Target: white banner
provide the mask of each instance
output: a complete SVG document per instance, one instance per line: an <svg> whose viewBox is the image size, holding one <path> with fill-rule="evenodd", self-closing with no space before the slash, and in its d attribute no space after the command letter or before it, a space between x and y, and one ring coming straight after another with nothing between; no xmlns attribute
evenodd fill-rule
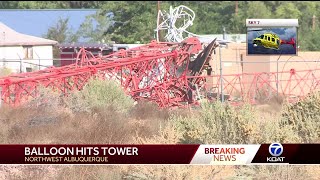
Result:
<svg viewBox="0 0 320 180"><path fill-rule="evenodd" d="M200 146L193 158L190 164L202 164L223 165L241 165L250 164L260 147L260 145L200 145Z"/></svg>
<svg viewBox="0 0 320 180"><path fill-rule="evenodd" d="M263 27L267 26L274 27L298 27L298 19L246 19L246 26L249 27Z"/></svg>

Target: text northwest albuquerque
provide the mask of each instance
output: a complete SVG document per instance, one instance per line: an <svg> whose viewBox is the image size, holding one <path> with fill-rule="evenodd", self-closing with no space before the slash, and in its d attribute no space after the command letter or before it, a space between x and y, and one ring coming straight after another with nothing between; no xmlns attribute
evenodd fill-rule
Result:
<svg viewBox="0 0 320 180"><path fill-rule="evenodd" d="M138 156L138 147L93 147L87 146L89 147L53 147L49 148L45 147L25 147L25 162L81 162L108 162L108 156Z"/></svg>

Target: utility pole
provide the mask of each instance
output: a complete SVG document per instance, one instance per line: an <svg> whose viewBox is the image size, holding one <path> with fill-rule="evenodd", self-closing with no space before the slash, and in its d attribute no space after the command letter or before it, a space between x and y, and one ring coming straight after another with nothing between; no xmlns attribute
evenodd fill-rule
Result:
<svg viewBox="0 0 320 180"><path fill-rule="evenodd" d="M157 9L159 13L160 10L160 1L157 1Z"/></svg>
<svg viewBox="0 0 320 180"><path fill-rule="evenodd" d="M0 108L2 104L2 87L0 87Z"/></svg>
<svg viewBox="0 0 320 180"><path fill-rule="evenodd" d="M221 102L224 102L224 98L223 87L223 77L222 75L223 71L222 67L223 68L222 64L222 60L221 53L222 55L221 50L221 44L219 44L219 51L220 65L220 87L221 93L220 91L221 95L220 98Z"/></svg>
<svg viewBox="0 0 320 180"><path fill-rule="evenodd" d="M235 1L235 14L237 17L238 13L238 1Z"/></svg>
<svg viewBox="0 0 320 180"><path fill-rule="evenodd" d="M279 62L280 56L277 60L277 65L276 63L277 68L276 66L277 70L276 82L277 96L277 101L279 101Z"/></svg>
<svg viewBox="0 0 320 180"><path fill-rule="evenodd" d="M157 28L159 25L159 20L160 22L159 17L160 5L160 1L157 1ZM160 38L160 31L159 30L157 31L158 35L157 33L158 37L158 40L161 41Z"/></svg>
<svg viewBox="0 0 320 180"><path fill-rule="evenodd" d="M223 25L223 40L226 40L226 29Z"/></svg>
<svg viewBox="0 0 320 180"><path fill-rule="evenodd" d="M312 20L312 30L315 31L315 30L316 24L315 26L316 22L316 17L317 16L313 15Z"/></svg>

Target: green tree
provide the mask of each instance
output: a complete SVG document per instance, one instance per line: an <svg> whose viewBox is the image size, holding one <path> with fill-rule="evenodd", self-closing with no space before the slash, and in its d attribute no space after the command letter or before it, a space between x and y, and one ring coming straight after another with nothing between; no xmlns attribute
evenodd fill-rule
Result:
<svg viewBox="0 0 320 180"><path fill-rule="evenodd" d="M97 1L18 1L15 5L15 7L13 7L9 4L4 4L8 6L5 8L22 9L63 9L68 8L73 9L73 8L77 9L88 8L99 8L99 6L105 2Z"/></svg>
<svg viewBox="0 0 320 180"><path fill-rule="evenodd" d="M157 2L155 1L151 2L147 1L142 2L138 1L122 1L118 2L109 2L105 4L101 7L101 11L99 13L104 16L111 11L115 15L112 19L114 23L109 29L107 33L111 40L120 43L134 43L137 41L144 43L150 42L150 40L154 38L154 30L156 26L157 10Z"/></svg>
<svg viewBox="0 0 320 180"><path fill-rule="evenodd" d="M287 2L285 3L284 3L277 7L276 11L275 12L277 18L284 18L282 19L289 18L298 18L298 19L300 18L302 14L295 4L291 2Z"/></svg>
<svg viewBox="0 0 320 180"><path fill-rule="evenodd" d="M208 1L204 2L191 2L185 5L192 9L195 13L195 19L193 25L188 30L193 33L201 35L206 34L215 34L219 32L222 32L222 26L218 24L220 24L221 17L218 11L217 10L217 4L220 2L212 2Z"/></svg>
<svg viewBox="0 0 320 180"><path fill-rule="evenodd" d="M18 1L0 1L0 9L15 9L18 5Z"/></svg>
<svg viewBox="0 0 320 180"><path fill-rule="evenodd" d="M245 9L247 8L248 4L247 2L238 2L238 8L239 8L237 16L234 12L233 16L230 21L231 26L230 27L230 31L234 33L246 33L245 21L247 18L247 11Z"/></svg>
<svg viewBox="0 0 320 180"><path fill-rule="evenodd" d="M43 35L43 37L49 39L57 41L60 43L66 43L77 42L79 38L79 37L77 34L73 33L71 29L68 28L68 26L69 18L64 19L60 17L57 23L50 27L45 35ZM54 58L58 58L59 54L59 50L58 47L54 47L53 50L53 56ZM54 61L55 63L57 62L55 61ZM55 65L57 65L56 63Z"/></svg>
<svg viewBox="0 0 320 180"><path fill-rule="evenodd" d="M15 8L20 9L50 9L65 8L69 8L68 4L66 2L58 1L18 1L17 7Z"/></svg>
<svg viewBox="0 0 320 180"><path fill-rule="evenodd" d="M319 33L320 35L320 29L318 28L314 31L310 31L309 33L305 33L303 39L301 38L299 38L300 45L302 50L316 51L320 51L320 38Z"/></svg>
<svg viewBox="0 0 320 180"><path fill-rule="evenodd" d="M109 41L110 41L110 37L107 34L107 32L111 25L111 19L106 15L99 12L95 13L97 14L87 16L84 22L81 24L79 29L78 32L80 36L86 39L86 41L91 42L98 42L103 43Z"/></svg>
<svg viewBox="0 0 320 180"><path fill-rule="evenodd" d="M68 26L69 18L66 18L64 19L60 17L57 23L49 28L47 32L44 36L46 38L58 41L59 43L74 42L78 41L79 38L77 34L72 32L72 31Z"/></svg>
<svg viewBox="0 0 320 180"><path fill-rule="evenodd" d="M249 3L248 4L246 14L246 18L258 18L256 19L262 18L260 19L267 18L271 18L271 12L269 8L263 3L265 2L258 1L254 1Z"/></svg>
<svg viewBox="0 0 320 180"><path fill-rule="evenodd" d="M317 6L316 2L297 2L296 5L298 9L302 12L303 12L303 17L302 15L299 19L299 22L300 30L304 32L308 32L311 28L312 24L312 17L317 14Z"/></svg>
<svg viewBox="0 0 320 180"><path fill-rule="evenodd" d="M313 50L320 46L320 42L314 40L319 36L312 31L312 17L314 14L317 18L316 23L316 28L320 30L320 10L320 2L274 1L257 1L253 2L247 1L238 1L238 15L235 14L235 1L161 1L161 10L169 11L170 6L176 7L180 5L184 5L189 7L195 12L196 16L194 23L187 31L197 34L213 34L222 33L223 25L229 33L246 33L245 19L250 18L299 18L299 43L304 50ZM98 8L99 10L97 14L87 17L79 30L79 34L91 42L101 42L111 40L120 43L132 43L139 41L143 43L147 43L155 37L155 32L157 16L157 1L149 2L113 1L19 1L15 2L5 1L0 1L0 8L5 9L61 9L84 8ZM109 18L106 15L111 12L115 15ZM165 32L160 35L164 36Z"/></svg>

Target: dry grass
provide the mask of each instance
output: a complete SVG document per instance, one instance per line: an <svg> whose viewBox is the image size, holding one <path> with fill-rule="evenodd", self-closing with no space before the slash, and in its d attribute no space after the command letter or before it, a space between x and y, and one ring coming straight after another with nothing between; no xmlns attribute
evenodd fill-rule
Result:
<svg viewBox="0 0 320 180"><path fill-rule="evenodd" d="M2 77L10 75L12 72L12 70L8 68L0 68L0 77Z"/></svg>
<svg viewBox="0 0 320 180"><path fill-rule="evenodd" d="M134 106L132 100L124 94L120 88L109 82L103 82L92 80L85 89L66 98L45 89L41 89L41 96L18 108L0 107L0 143L12 144L21 143L60 143L65 144L72 143L95 144L166 144L189 143L212 144L235 144L283 142L299 143L304 142L319 142L320 126L318 119L320 119L320 95L312 95L304 101L294 105L276 103L254 107L247 105L238 108L234 108L217 102L213 103L203 103L201 107L191 111L187 110L159 110L153 103L141 102ZM147 179L275 179L315 179L320 176L318 167L310 166L222 166L216 167L204 166L136 166L0 166L0 179ZM100 94L104 98L95 98Z"/></svg>
<svg viewBox="0 0 320 180"><path fill-rule="evenodd" d="M123 176L122 177L126 179L146 179L144 180L151 179L187 179L185 180L194 179L214 179L218 177L218 174L224 172L222 171L228 168L223 166L219 167L201 166L171 166L159 165L157 166L130 166L122 169Z"/></svg>
<svg viewBox="0 0 320 180"><path fill-rule="evenodd" d="M61 108L57 108L53 111L51 108L41 107L36 108L28 107L10 108L4 107L0 109L0 118L2 122L2 127L0 131L1 136L0 141L2 143L80 143L133 143L134 136L147 136L153 133L156 133L160 126L159 124L166 121L166 119L159 119L151 123L152 119L145 120L137 119L133 117L130 118L122 114L115 111L112 107L102 108L96 108L92 109L92 113L84 112L74 114L70 111L62 107Z"/></svg>
<svg viewBox="0 0 320 180"><path fill-rule="evenodd" d="M314 179L314 180L318 179L319 175L317 172L320 170L320 167L314 166L294 166L290 165L276 166L263 166L259 165L261 166L239 166L241 167L236 170L236 176L231 179L264 179L268 180L279 179L288 179L286 180L293 179L303 180L306 179Z"/></svg>
<svg viewBox="0 0 320 180"><path fill-rule="evenodd" d="M314 166L260 166L189 166L183 165L175 166L171 165L132 166L134 165L116 166L77 166L72 165L68 166L0 166L1 179L59 179L64 180L75 179L84 180L91 179L89 180L134 179L188 179L206 179L231 180L264 179L268 180L277 179L294 179L301 180L306 179L314 180L318 179L320 167Z"/></svg>

